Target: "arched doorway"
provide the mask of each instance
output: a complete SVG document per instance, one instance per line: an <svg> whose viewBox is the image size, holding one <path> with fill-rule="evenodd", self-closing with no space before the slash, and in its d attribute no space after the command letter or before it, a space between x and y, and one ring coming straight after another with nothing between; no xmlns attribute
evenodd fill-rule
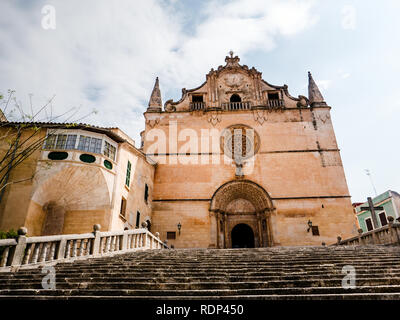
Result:
<svg viewBox="0 0 400 320"><path fill-rule="evenodd" d="M242 224L246 225L250 228L253 235L253 247L264 247L273 246L273 240L271 224L271 214L274 209L272 201L267 192L260 185L248 180L235 180L226 183L219 187L212 197L210 205L210 212L212 212L214 218L211 225L211 236L214 240L217 248L231 248L235 245L238 245L237 240L233 239L236 233L233 229L238 225ZM239 229L239 239L240 237L240 227Z"/></svg>
<svg viewBox="0 0 400 320"><path fill-rule="evenodd" d="M237 224L232 230L231 234L232 244L232 248L254 248L255 246L254 237L254 233L252 229L249 225L245 224L241 223L243 224Z"/></svg>
<svg viewBox="0 0 400 320"><path fill-rule="evenodd" d="M237 94L232 94L232 96L230 98L230 102L241 102L241 97Z"/></svg>

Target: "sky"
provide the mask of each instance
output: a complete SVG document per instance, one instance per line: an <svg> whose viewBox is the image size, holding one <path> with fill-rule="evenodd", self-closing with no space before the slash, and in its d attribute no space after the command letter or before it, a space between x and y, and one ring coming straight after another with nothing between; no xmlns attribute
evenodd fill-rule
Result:
<svg viewBox="0 0 400 320"><path fill-rule="evenodd" d="M14 90L18 101L25 108L39 110L52 96L51 111L54 116L66 113L75 120L106 127L119 127L139 143L139 134L144 128L143 113L146 109L155 78L159 77L163 101L180 98L182 88L194 88L203 83L209 70L224 64L224 58L231 49L241 58L241 63L262 71L264 80L275 85L288 84L291 96L307 95L307 71L311 71L327 103L332 107L331 114L350 192L353 202L361 202L376 194L364 169L369 169L378 195L390 189L400 192L399 148L400 80L400 18L400 0L327 1L323 0L250 0L243 1L145 0L78 0L60 1L24 0L1 0L0 5L0 92L5 96L9 89Z"/></svg>

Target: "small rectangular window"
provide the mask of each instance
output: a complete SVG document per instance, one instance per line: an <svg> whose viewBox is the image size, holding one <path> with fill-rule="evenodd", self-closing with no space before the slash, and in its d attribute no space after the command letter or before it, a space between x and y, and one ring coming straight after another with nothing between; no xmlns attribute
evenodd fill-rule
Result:
<svg viewBox="0 0 400 320"><path fill-rule="evenodd" d="M104 155L115 161L116 148L112 145L106 141L105 142L104 151Z"/></svg>
<svg viewBox="0 0 400 320"><path fill-rule="evenodd" d="M172 240L176 239L176 232L167 232L167 239Z"/></svg>
<svg viewBox="0 0 400 320"><path fill-rule="evenodd" d="M65 149L67 139L67 135L65 134L60 134L58 135L57 136L56 149Z"/></svg>
<svg viewBox="0 0 400 320"><path fill-rule="evenodd" d="M137 211L136 220L136 227L139 228L140 222L140 213L141 212Z"/></svg>
<svg viewBox="0 0 400 320"><path fill-rule="evenodd" d="M44 149L54 149L57 136L55 135L48 135L45 142Z"/></svg>
<svg viewBox="0 0 400 320"><path fill-rule="evenodd" d="M371 218L366 218L365 221L366 226L368 231L372 231L374 229L373 226Z"/></svg>
<svg viewBox="0 0 400 320"><path fill-rule="evenodd" d="M79 140L78 149L84 151L101 154L102 139L95 138L81 135Z"/></svg>
<svg viewBox="0 0 400 320"><path fill-rule="evenodd" d="M279 100L279 93L268 93L268 100Z"/></svg>
<svg viewBox="0 0 400 320"><path fill-rule="evenodd" d="M312 226L312 235L315 236L319 236L320 234L319 235L319 230L318 226Z"/></svg>
<svg viewBox="0 0 400 320"><path fill-rule="evenodd" d="M385 212L381 212L380 214L379 212L379 216L381 224L382 227L387 225L388 223L387 218Z"/></svg>
<svg viewBox="0 0 400 320"><path fill-rule="evenodd" d="M69 135L67 136L66 145L66 149L75 149L76 142L77 138L77 135Z"/></svg>
<svg viewBox="0 0 400 320"><path fill-rule="evenodd" d="M128 161L127 166L126 179L125 183L128 188L130 185L131 168L131 163L132 162Z"/></svg>
<svg viewBox="0 0 400 320"><path fill-rule="evenodd" d="M89 149L90 141L90 137L85 136L81 135L79 138L79 140L78 149L84 151L88 151Z"/></svg>
<svg viewBox="0 0 400 320"><path fill-rule="evenodd" d="M144 199L147 204L148 201L148 193L149 189L147 184L145 184L145 186Z"/></svg>
<svg viewBox="0 0 400 320"><path fill-rule="evenodd" d="M124 217L126 217L126 203L127 203L126 199L122 197L121 202L120 215Z"/></svg>
<svg viewBox="0 0 400 320"><path fill-rule="evenodd" d="M203 95L193 95L192 98L192 102L203 102Z"/></svg>

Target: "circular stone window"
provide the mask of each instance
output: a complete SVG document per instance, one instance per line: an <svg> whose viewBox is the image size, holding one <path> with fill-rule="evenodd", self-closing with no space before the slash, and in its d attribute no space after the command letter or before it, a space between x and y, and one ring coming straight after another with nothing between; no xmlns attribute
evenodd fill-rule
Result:
<svg viewBox="0 0 400 320"><path fill-rule="evenodd" d="M258 151L260 144L260 140L259 136L256 131L252 128L245 125L240 124L236 125L233 125L223 130L220 137L220 145L221 149L227 157L231 158L238 162L250 158L255 155Z"/></svg>
<svg viewBox="0 0 400 320"><path fill-rule="evenodd" d="M107 169L111 170L113 167L112 163L110 161L106 160L104 160L104 165Z"/></svg>
<svg viewBox="0 0 400 320"><path fill-rule="evenodd" d="M81 154L80 157L79 157L82 162L91 163L95 162L96 160L96 159L93 155L87 154Z"/></svg>
<svg viewBox="0 0 400 320"><path fill-rule="evenodd" d="M68 153L66 152L50 152L48 155L48 159L53 160L64 160L68 158Z"/></svg>

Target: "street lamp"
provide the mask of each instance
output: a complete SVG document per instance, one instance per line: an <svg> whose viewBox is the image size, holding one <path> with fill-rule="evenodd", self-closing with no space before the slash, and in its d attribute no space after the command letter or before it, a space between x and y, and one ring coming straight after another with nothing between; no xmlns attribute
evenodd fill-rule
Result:
<svg viewBox="0 0 400 320"><path fill-rule="evenodd" d="M177 226L178 228L179 234L180 236L181 231L181 227L182 227L181 223L179 222Z"/></svg>
<svg viewBox="0 0 400 320"><path fill-rule="evenodd" d="M309 232L312 227L312 222L310 219L307 224L308 224L308 227L307 232Z"/></svg>

